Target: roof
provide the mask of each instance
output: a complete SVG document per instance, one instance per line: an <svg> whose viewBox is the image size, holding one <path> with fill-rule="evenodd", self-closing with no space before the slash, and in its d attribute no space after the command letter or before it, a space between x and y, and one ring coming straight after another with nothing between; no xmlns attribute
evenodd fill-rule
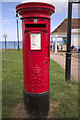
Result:
<svg viewBox="0 0 80 120"><path fill-rule="evenodd" d="M53 34L58 33L66 33L67 31L67 18L65 19L64 20L52 33L51 31L51 35L53 32ZM79 29L80 27L80 18L72 18L72 29Z"/></svg>

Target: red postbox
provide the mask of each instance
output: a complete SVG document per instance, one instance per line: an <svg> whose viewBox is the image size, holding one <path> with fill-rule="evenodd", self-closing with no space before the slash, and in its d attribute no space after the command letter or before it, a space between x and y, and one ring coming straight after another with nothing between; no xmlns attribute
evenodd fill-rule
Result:
<svg viewBox="0 0 80 120"><path fill-rule="evenodd" d="M35 117L37 116L44 117L46 116L49 110L49 100L50 82L50 14L51 16L54 12L55 8L53 5L45 3L34 2L30 2L28 3L23 3L19 5L16 6L16 12L20 14L19 15L23 16L21 17L22 21L22 30L23 48L23 65L24 83L24 91L23 89L24 99L25 109L27 110L29 114Z"/></svg>

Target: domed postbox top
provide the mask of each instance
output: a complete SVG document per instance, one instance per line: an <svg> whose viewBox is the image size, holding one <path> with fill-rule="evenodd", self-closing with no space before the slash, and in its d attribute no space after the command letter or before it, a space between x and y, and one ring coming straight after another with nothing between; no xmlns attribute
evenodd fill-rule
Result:
<svg viewBox="0 0 80 120"><path fill-rule="evenodd" d="M35 2L30 2L26 3L23 3L16 6L16 12L20 14L22 16L22 20L23 19L27 17L45 17L49 18L49 16L53 14L55 11L55 7L52 5L47 3Z"/></svg>

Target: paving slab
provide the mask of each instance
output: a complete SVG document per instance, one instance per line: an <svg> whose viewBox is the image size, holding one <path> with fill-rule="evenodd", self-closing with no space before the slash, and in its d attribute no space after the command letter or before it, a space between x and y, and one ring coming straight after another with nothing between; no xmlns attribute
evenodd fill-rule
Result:
<svg viewBox="0 0 80 120"><path fill-rule="evenodd" d="M73 77L74 78L80 82L80 60L79 59L75 59L72 55L71 64L71 74ZM61 67L65 69L65 61L66 57L65 54L62 54L51 52L50 57L52 59L58 63Z"/></svg>

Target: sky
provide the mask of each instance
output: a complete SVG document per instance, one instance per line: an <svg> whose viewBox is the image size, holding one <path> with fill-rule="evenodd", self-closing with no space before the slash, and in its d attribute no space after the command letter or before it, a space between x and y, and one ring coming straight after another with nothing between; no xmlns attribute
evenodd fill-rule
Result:
<svg viewBox="0 0 80 120"><path fill-rule="evenodd" d="M16 10L15 9L16 5L20 4L22 2L17 2L17 0L16 1L16 2L12 0L14 2L2 2L2 13L1 11L2 15L2 19L0 19L0 26L2 26L2 39L0 41L4 41L3 35L6 34L8 35L7 41L17 41L17 29L16 16L15 18L16 14ZM68 7L68 3L66 2L65 1L65 0L63 2L59 2L56 0L56 3L55 0L46 0L46 2L47 2L54 5L55 7L55 12L52 16L51 14L51 32L57 27L58 27L59 24L66 18L67 18ZM78 4L73 4L72 13L72 17L74 18L78 18L79 14L79 12L78 8L79 8ZM20 19L20 15L19 18L19 39L21 42L22 38L22 23ZM41 2L39 1L43 2L43 0L34 0L32 1L37 1ZM26 0L28 2L32 0ZM25 3L25 0L24 1Z"/></svg>

